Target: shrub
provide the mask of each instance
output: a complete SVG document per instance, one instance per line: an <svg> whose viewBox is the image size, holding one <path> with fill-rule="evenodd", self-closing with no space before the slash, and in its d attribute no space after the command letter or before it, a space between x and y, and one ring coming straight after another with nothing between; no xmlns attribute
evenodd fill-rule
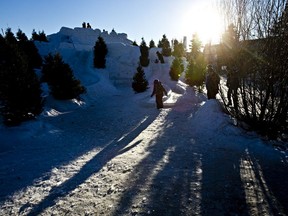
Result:
<svg viewBox="0 0 288 216"><path fill-rule="evenodd" d="M94 50L94 67L97 68L106 68L106 56L108 52L107 46L104 40L100 35L95 43Z"/></svg>
<svg viewBox="0 0 288 216"><path fill-rule="evenodd" d="M146 44L145 40L142 37L142 41L140 47L140 51L141 55L139 59L140 59L140 62L141 66L146 67L148 66L150 61L149 58L149 49Z"/></svg>
<svg viewBox="0 0 288 216"><path fill-rule="evenodd" d="M146 91L148 88L148 82L145 77L145 74L143 69L140 64L137 68L137 71L133 77L132 88L133 88L136 93L137 91L137 93Z"/></svg>
<svg viewBox="0 0 288 216"><path fill-rule="evenodd" d="M73 72L69 65L63 62L62 57L58 53L53 56L52 53L45 57L44 63L42 71L42 81L47 83L54 98L62 100L76 98L81 94L86 92L85 87L82 86L79 80L75 79Z"/></svg>
<svg viewBox="0 0 288 216"><path fill-rule="evenodd" d="M170 76L172 80L177 81L179 80L181 74L184 70L184 67L180 58L175 58L172 63L169 73Z"/></svg>

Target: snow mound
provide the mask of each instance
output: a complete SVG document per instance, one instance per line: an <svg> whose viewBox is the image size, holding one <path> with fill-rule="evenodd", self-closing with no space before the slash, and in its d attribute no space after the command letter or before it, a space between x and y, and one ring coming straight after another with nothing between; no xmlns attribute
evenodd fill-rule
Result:
<svg viewBox="0 0 288 216"><path fill-rule="evenodd" d="M62 27L59 32L48 36L47 37L50 42L53 41L56 48L65 49L87 50L88 52L95 44L95 43L99 36L100 36L104 39L106 43L120 43L132 45L132 41L128 39L127 38L127 34L122 33L118 34L113 29L110 34L106 31L102 31L102 32L98 29L92 30L94 29L88 28L81 28L77 27L73 29L65 27Z"/></svg>
<svg viewBox="0 0 288 216"><path fill-rule="evenodd" d="M194 116L193 121L198 122L199 128L209 130L213 129L213 131L216 131L220 129L223 125L227 124L227 119L223 118L223 112L221 106L217 100L212 99L204 102L202 102L201 106Z"/></svg>

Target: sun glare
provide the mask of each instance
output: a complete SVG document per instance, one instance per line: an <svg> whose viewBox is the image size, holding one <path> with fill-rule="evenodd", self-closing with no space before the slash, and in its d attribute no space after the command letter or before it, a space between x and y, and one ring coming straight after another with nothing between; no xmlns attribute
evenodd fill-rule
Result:
<svg viewBox="0 0 288 216"><path fill-rule="evenodd" d="M217 10L212 8L212 6L206 5L202 4L204 5L199 5L196 7L191 8L190 10L186 9L186 12L183 25L182 24L182 28L185 28L185 33L188 37L192 37L193 33L197 33L199 37L203 44L210 43L208 42L215 43L219 43L222 34L224 30L224 26L220 16L217 12Z"/></svg>

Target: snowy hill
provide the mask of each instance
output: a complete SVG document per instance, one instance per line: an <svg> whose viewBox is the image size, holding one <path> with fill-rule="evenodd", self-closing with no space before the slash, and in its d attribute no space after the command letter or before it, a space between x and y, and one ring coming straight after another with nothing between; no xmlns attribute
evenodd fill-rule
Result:
<svg viewBox="0 0 288 216"><path fill-rule="evenodd" d="M87 89L87 94L82 98L85 98L85 103L89 103L93 98L105 95L115 93L115 85L123 85L127 87L131 86L133 76L135 73L138 65L140 53L139 47L132 45L132 41L128 39L126 34L122 33L116 33L113 29L109 34L106 30L102 32L98 29L78 28L71 29L63 26L58 33L47 36L49 41L48 43L42 42L35 42L40 54L44 57L50 53L59 52L63 58L63 60L71 66L75 75ZM177 92L184 93L181 84L171 81L168 74L173 57L165 58L165 64L155 63L157 58L156 51L162 51L158 48L152 48L149 53L150 65L146 68L144 68L146 76L149 82L151 87L154 79L160 79L166 86L167 90L173 89ZM95 69L93 66L93 50L95 43L99 36L103 37L107 45L108 51L106 59L106 69ZM174 103L170 98L169 103ZM152 99L150 102L153 103Z"/></svg>
<svg viewBox="0 0 288 216"><path fill-rule="evenodd" d="M72 29L63 27L58 33L49 36L49 43L36 43L42 57L51 52L60 52L64 61L72 67L75 75L87 89L87 93L79 100L58 101L49 96L46 85L46 97L45 110L36 120L23 123L17 127L7 128L0 125L0 215L154 215L288 215L288 189L285 183L288 182L288 152L276 150L252 132L235 127L233 120L223 112L217 100L207 100L205 93L200 93L180 81L171 81L169 77L169 69L173 58L165 58L165 64L155 64L157 47L150 50L150 65L144 69L151 88L154 78L160 79L169 93L164 98L164 109L156 110L155 99L150 97L152 89L136 95L131 88L132 77L136 70L140 54L139 47L132 46L126 34L109 33L98 30L78 28ZM93 69L93 47L99 35L103 37L108 46L107 69Z"/></svg>
<svg viewBox="0 0 288 216"><path fill-rule="evenodd" d="M49 53L59 52L63 58L63 60L71 66L76 76L88 89L88 94L94 96L95 84L101 85L101 81L105 82L104 88L114 83L124 83L127 85L131 85L132 79L138 65L140 53L139 47L133 46L132 41L128 39L126 34L122 33L117 33L113 30L109 33L106 31L101 32L99 29L79 28L72 29L64 27L63 26L59 32L48 36L49 43L39 42L35 42L41 56L45 56ZM106 58L106 69L102 69L98 70L93 67L93 48L99 36L103 37L108 48L108 54ZM156 48L150 49L150 57L151 63L149 67L145 68L147 79L153 79L154 77L163 76L164 72L165 71L169 70L171 59L165 59L168 63L163 65L155 64L153 60L157 59L156 52L160 49ZM107 92L107 88L102 90Z"/></svg>
<svg viewBox="0 0 288 216"><path fill-rule="evenodd" d="M49 53L59 52L63 58L63 60L71 66L77 78L81 80L83 84L89 89L93 89L93 85L99 81L116 79L121 80L129 79L131 82L131 75L135 72L140 52L138 47L132 46L132 42L128 40L126 34L117 34L114 30L110 34L106 31L102 32L98 29L80 28L70 29L63 26L59 32L48 36L49 43L39 42L35 44L39 48L39 52L43 57ZM99 36L103 37L107 46L109 51L107 57L107 69L96 71L93 67L93 48Z"/></svg>

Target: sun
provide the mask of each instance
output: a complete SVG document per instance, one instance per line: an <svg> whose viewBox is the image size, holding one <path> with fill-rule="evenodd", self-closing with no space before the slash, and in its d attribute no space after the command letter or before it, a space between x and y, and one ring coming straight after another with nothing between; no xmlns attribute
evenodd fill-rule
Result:
<svg viewBox="0 0 288 216"><path fill-rule="evenodd" d="M211 6L203 4L186 11L186 14L182 28L186 28L185 29L187 35L191 36L196 33L197 33L203 45L208 43L210 42L215 44L220 42L221 35L223 34L224 30L224 26L223 21L220 16L216 9Z"/></svg>

